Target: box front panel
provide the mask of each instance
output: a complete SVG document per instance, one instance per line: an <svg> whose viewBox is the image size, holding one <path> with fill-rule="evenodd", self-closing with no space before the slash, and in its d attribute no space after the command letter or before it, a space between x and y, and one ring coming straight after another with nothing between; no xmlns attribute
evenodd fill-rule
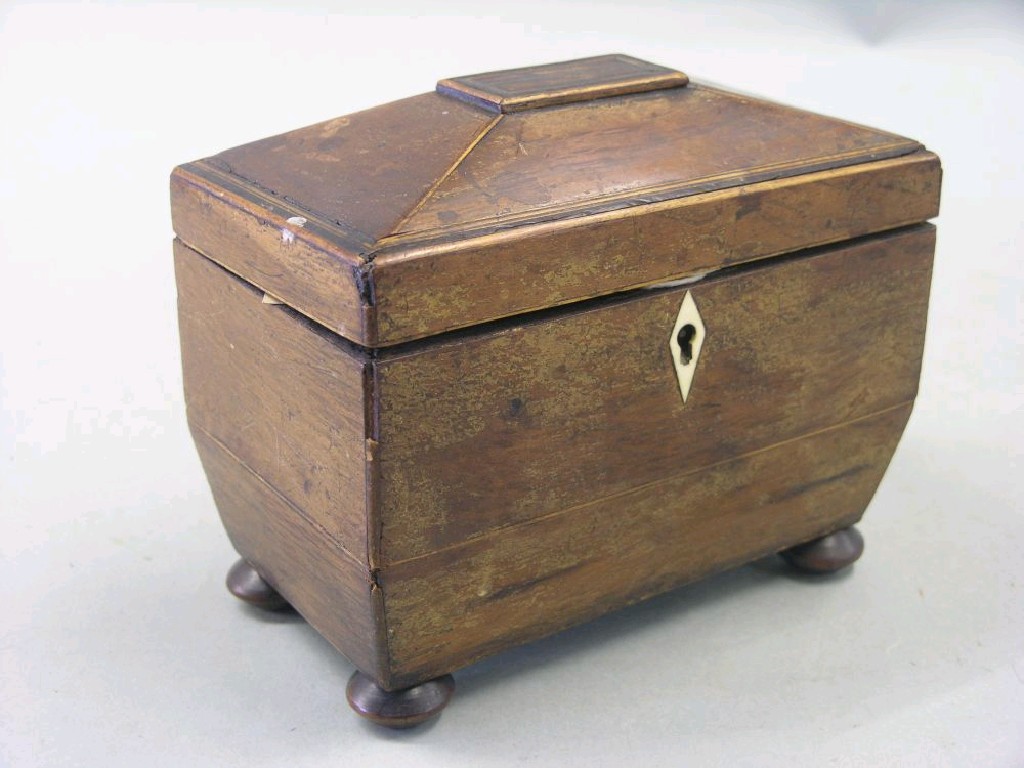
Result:
<svg viewBox="0 0 1024 768"><path fill-rule="evenodd" d="M378 362L380 506L380 563L384 566L447 548L495 530L566 510L910 402L916 394L924 336L934 230L924 225L704 279L695 285L651 292L575 312L553 312L549 316L383 358ZM687 401L682 399L668 341L686 292L691 293L707 330Z"/></svg>
<svg viewBox="0 0 1024 768"><path fill-rule="evenodd" d="M667 289L429 346L378 362L381 572L391 685L408 685L705 575L852 524L860 517L880 481L910 414L920 371L934 238L933 227L923 225ZM687 292L700 312L705 332L687 399L683 400L669 341Z"/></svg>

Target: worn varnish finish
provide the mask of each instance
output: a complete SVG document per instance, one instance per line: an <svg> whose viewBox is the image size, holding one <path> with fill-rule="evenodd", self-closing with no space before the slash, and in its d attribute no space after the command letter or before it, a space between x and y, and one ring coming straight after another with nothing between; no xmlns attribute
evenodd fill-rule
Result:
<svg viewBox="0 0 1024 768"><path fill-rule="evenodd" d="M396 227L392 236L424 238L444 232L478 231L559 218L586 206L586 212L688 196L696 192L806 173L820 169L908 154L921 148L916 142L832 120L822 124L816 115L766 103L755 103L706 86L656 91L626 99L597 100L583 104L505 116L479 140L470 153L436 187L419 208ZM643 132L646 141L633 143L623 152L623 142ZM651 126L663 126L664 135L652 135Z"/></svg>
<svg viewBox="0 0 1024 768"><path fill-rule="evenodd" d="M630 299L405 352L385 353L377 363L380 420L378 461L381 467L381 564L416 557L496 528L578 505L701 466L912 400L916 394L926 318L934 229L925 225L817 253ZM683 404L669 355L668 334L686 290L691 292L708 327L690 398Z"/></svg>
<svg viewBox="0 0 1024 768"><path fill-rule="evenodd" d="M365 248L391 233L396 222L404 218L435 186L495 122L495 116L435 93L427 93L228 150L207 162L241 181L255 183L260 189L295 202L310 217L330 223L349 236L351 244L361 243Z"/></svg>
<svg viewBox="0 0 1024 768"><path fill-rule="evenodd" d="M366 460L365 355L351 351L347 343L301 320L285 307L264 304L260 293L177 241L174 247L179 290L183 369L190 425L212 435L357 560L366 560Z"/></svg>
<svg viewBox="0 0 1024 768"><path fill-rule="evenodd" d="M189 423L228 535L244 561L232 571L231 588L244 598L274 606L276 591L358 667L347 695L356 711L384 725L410 725L438 713L452 695L451 670L711 573L780 550L797 566L824 571L850 564L863 543L849 527L861 517L893 454L917 395L933 252L941 173L938 158L911 139L696 84L679 72L621 55L443 80L436 91L249 144L178 168L171 180L184 375ZM696 302L705 333L686 402L681 397L668 339L686 293Z"/></svg>
<svg viewBox="0 0 1024 768"><path fill-rule="evenodd" d="M529 640L722 567L752 558L856 520L879 482L916 396L934 230L923 225L684 286L602 303L583 311L541 317L511 326L364 358L373 380L350 379L346 384L377 404L369 454L343 457L368 475L374 507L369 516L358 493L341 496L331 511L369 534L372 549L362 567L327 532L338 525L326 518L318 545L346 558L364 596L368 624L389 630L370 637L381 686L400 688L456 668L503 646ZM304 353L304 371L360 369L359 353L321 333L286 308L267 305L241 281L179 245L179 268L188 305L202 285L221 302L209 308L219 328L245 329L260 312L270 317L270 337L290 352L313 343L320 357ZM693 294L710 328L694 394L685 406L679 396L664 335L686 290ZM613 567L615 551L649 559L651 542L662 542L673 559L658 560L667 575L649 577L637 563ZM512 633L507 622L522 623L521 600L535 604L539 584L561 601ZM301 383L293 394L309 408L329 391L345 392L343 378L311 384ZM308 509L281 503L275 516L317 531ZM231 373L215 371L231 407L254 397L233 393ZM346 653L349 635L321 621L320 631ZM748 465L753 474L740 486L757 497L740 496L726 483ZM238 511L225 519L233 538L252 534ZM249 483L275 470L259 450L241 464L266 466ZM598 570L579 566L580 557L605 547ZM770 531L749 526L749 518L771 508ZM713 567L715 535L722 555L733 542L741 549ZM608 597L598 602L575 586L577 577ZM308 465L296 454L289 473L300 478ZM705 526L708 542L693 548L697 524ZM245 356L264 361L274 353L242 349ZM195 342L196 355L218 357L211 347ZM302 594L287 598L306 616ZM183 310L187 323L210 316ZM272 359L264 368L274 376L282 372ZM622 534L634 529L643 546ZM260 558L235 544L255 564ZM607 585L594 579L608 571Z"/></svg>
<svg viewBox="0 0 1024 768"><path fill-rule="evenodd" d="M397 249L383 248L374 261L375 309L378 343L390 343L582 299L687 276L926 220L937 214L941 170L936 156L924 152L897 159L808 174L800 177L738 186L700 195L501 232L475 238Z"/></svg>
<svg viewBox="0 0 1024 768"><path fill-rule="evenodd" d="M743 563L858 521L880 480L911 410L909 402L881 413L766 449L617 496L546 517L385 569L380 580L385 597L392 685L401 686L451 670L512 645L532 640L716 571Z"/></svg>
<svg viewBox="0 0 1024 768"><path fill-rule="evenodd" d="M253 187L241 187L236 180L213 167L192 164L175 170L170 181L174 230L180 240L236 273L244 275L249 283L275 296L288 297L306 315L325 327L352 339L366 339L371 321L364 286L365 263L357 257L358 243L352 245L353 253L341 248L330 227L311 219L301 228L287 224L288 218L303 217L303 210ZM295 233L290 243L286 243L285 230Z"/></svg>

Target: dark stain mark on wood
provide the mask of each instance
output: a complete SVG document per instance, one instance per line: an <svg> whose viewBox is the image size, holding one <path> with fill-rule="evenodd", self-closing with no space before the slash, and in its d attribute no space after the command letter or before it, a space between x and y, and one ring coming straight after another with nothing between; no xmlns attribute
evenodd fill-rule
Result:
<svg viewBox="0 0 1024 768"><path fill-rule="evenodd" d="M771 497L769 503L776 503L797 497L809 491L820 487L829 484L853 477L870 468L870 466L865 464L861 464L850 468L842 472L795 486L789 489L785 492Z"/></svg>
<svg viewBox="0 0 1024 768"><path fill-rule="evenodd" d="M532 589L544 583L561 577L578 570L586 565L590 561L582 561L572 565L549 572L541 576L522 582L510 585L482 596L482 601L495 601L502 600L511 596L520 594Z"/></svg>
<svg viewBox="0 0 1024 768"><path fill-rule="evenodd" d="M525 403L523 399L519 397L513 397L509 402L509 406L507 412L508 419L519 419L523 414L525 407Z"/></svg>
<svg viewBox="0 0 1024 768"><path fill-rule="evenodd" d="M753 194L740 197L735 215L737 221L749 215L760 211L762 207L762 196Z"/></svg>

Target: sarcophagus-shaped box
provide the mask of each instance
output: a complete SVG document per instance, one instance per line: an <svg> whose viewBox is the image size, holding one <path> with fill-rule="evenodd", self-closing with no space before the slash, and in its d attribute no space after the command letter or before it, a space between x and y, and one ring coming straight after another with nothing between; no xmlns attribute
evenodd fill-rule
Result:
<svg viewBox="0 0 1024 768"><path fill-rule="evenodd" d="M243 558L228 578L236 594L266 606L290 603L360 670L349 685L349 700L362 713L395 726L414 723L441 709L452 690L450 672L484 657L725 568L783 550L800 567L826 571L853 562L862 546L854 529L889 463L917 393L931 270L941 171L938 159L913 140L688 81L686 75L625 56L613 56L444 80L431 92L239 147L175 169L171 181L182 348L189 422L229 537Z"/></svg>

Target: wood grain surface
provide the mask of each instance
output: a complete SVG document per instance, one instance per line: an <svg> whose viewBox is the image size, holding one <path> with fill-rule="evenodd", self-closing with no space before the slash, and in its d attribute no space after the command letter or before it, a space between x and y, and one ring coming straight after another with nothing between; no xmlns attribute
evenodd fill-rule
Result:
<svg viewBox="0 0 1024 768"><path fill-rule="evenodd" d="M938 213L941 168L935 155L924 152L901 158L743 186L632 208L497 232L468 239L381 249L373 261L376 344L386 345L525 312L674 279L927 220Z"/></svg>
<svg viewBox="0 0 1024 768"><path fill-rule="evenodd" d="M306 212L251 186L247 187L215 167L195 162L175 169L170 181L173 226L179 241L242 277L248 282L284 301L318 323L356 342L374 335L368 328L376 322L367 303L364 260L359 257L360 244L330 225L311 218L301 227L287 224L288 220ZM286 231L293 234L289 243Z"/></svg>
<svg viewBox="0 0 1024 768"><path fill-rule="evenodd" d="M688 78L685 74L622 54L611 54L569 61L444 79L438 82L437 91L501 113L512 113L536 108L683 86L687 84Z"/></svg>
<svg viewBox="0 0 1024 768"><path fill-rule="evenodd" d="M421 238L439 231L451 234L559 218L586 206L587 212L622 203L684 197L696 193L912 153L922 148L918 142L815 114L706 87L693 86L506 115L474 146L473 150L432 190L428 199L390 234Z"/></svg>
<svg viewBox="0 0 1024 768"><path fill-rule="evenodd" d="M380 565L417 557L500 528L590 502L912 400L917 389L925 327L934 235L932 226L923 225L712 277L691 286L637 294L577 311L512 322L487 333L459 335L449 341L383 351L375 365L379 403L377 464L380 474ZM682 402L669 348L669 336L685 291L691 291L706 327L706 336L687 403Z"/></svg>
<svg viewBox="0 0 1024 768"><path fill-rule="evenodd" d="M495 652L557 631L679 585L849 525L859 519L883 475L911 410L908 403L877 414L696 471L491 534L449 549L384 569L379 579L384 592L390 661L388 683L399 687L451 671Z"/></svg>
<svg viewBox="0 0 1024 768"><path fill-rule="evenodd" d="M177 241L174 248L179 296L179 312L185 392L190 423L211 435L360 562L366 561L367 532L365 360L342 340L282 306L263 304L261 293Z"/></svg>
<svg viewBox="0 0 1024 768"><path fill-rule="evenodd" d="M305 209L307 214L347 229L369 245L392 231L394 226L424 197L431 193L438 179L443 178L496 119L494 115L434 93L425 93L227 150L210 159L211 163L280 197L286 197Z"/></svg>
<svg viewBox="0 0 1024 768"><path fill-rule="evenodd" d="M692 579L851 524L860 517L887 464L911 409L919 371L934 230L922 225L711 277L694 285L597 300L578 311L558 311L371 354L323 330L286 307L263 304L261 293L181 244L176 244L186 388L191 426L231 542L327 639L387 690L406 687ZM678 304L691 291L708 330L688 403L679 396L668 341Z"/></svg>

